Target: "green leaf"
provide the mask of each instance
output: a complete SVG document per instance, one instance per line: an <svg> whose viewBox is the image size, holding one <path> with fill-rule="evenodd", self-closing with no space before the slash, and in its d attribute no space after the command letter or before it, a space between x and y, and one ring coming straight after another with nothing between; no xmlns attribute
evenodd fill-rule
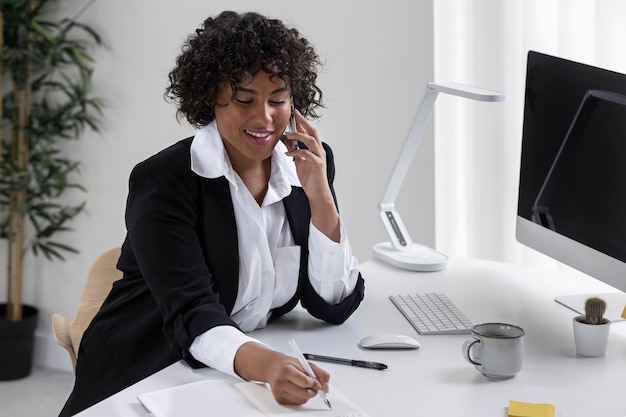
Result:
<svg viewBox="0 0 626 417"><path fill-rule="evenodd" d="M52 44L57 42L55 38L45 27L40 24L35 20L34 19L31 23L33 29L37 32Z"/></svg>

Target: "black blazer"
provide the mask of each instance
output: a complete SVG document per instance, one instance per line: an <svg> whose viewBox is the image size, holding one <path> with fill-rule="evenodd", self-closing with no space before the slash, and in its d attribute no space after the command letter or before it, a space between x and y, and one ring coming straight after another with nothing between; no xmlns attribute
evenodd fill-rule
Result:
<svg viewBox="0 0 626 417"><path fill-rule="evenodd" d="M115 283L101 309L85 332L79 349L75 388L61 416L71 415L181 359L196 367L205 366L193 358L188 350L195 337L217 325L237 326L229 317L235 302L238 287L239 259L236 225L229 186L226 178L208 179L196 175L190 168L190 146L193 138L188 138L169 147L136 166L130 176L126 215L127 234L118 263L124 277ZM295 308L298 301L315 317L334 324L341 324L356 310L364 295L364 281L360 275L353 293L337 305L328 305L311 287L307 274L310 210L306 195L300 187L293 187L292 193L283 200L286 213L296 244L301 246L301 262L296 295L285 304L272 312L273 319ZM334 161L331 149L325 144L328 177L333 195Z"/></svg>

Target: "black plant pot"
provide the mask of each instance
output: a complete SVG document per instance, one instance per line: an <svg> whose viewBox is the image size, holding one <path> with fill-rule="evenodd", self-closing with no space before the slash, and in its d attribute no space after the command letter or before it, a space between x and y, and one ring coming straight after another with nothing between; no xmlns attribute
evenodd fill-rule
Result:
<svg viewBox="0 0 626 417"><path fill-rule="evenodd" d="M32 368L33 357L34 335L38 317L38 310L30 306L23 306L23 320L16 322L6 320L6 304L0 304L0 380L5 381L19 379L30 375Z"/></svg>

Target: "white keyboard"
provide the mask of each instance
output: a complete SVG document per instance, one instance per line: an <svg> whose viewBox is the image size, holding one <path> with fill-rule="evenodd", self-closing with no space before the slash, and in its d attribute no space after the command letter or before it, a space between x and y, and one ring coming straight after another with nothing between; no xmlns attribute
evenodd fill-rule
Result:
<svg viewBox="0 0 626 417"><path fill-rule="evenodd" d="M418 332L420 335L443 334L469 334L473 325L445 294L440 292L432 293L420 293L416 294L389 296L392 302Z"/></svg>

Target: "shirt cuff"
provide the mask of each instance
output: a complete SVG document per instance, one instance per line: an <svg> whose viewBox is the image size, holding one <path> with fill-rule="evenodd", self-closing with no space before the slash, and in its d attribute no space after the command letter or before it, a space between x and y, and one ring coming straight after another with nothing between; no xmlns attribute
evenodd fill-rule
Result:
<svg viewBox="0 0 626 417"><path fill-rule="evenodd" d="M315 291L329 304L337 304L354 291L359 275L358 262L352 254L351 247L346 237L344 226L340 219L340 239L339 243L333 241L321 232L311 223L309 234L309 258L308 267L309 279Z"/></svg>
<svg viewBox="0 0 626 417"><path fill-rule="evenodd" d="M189 351L195 359L214 369L232 376L239 379L243 379L234 371L234 359L237 351L244 343L251 342L262 343L246 335L235 327L227 325L222 325L210 329L196 337L189 349Z"/></svg>

